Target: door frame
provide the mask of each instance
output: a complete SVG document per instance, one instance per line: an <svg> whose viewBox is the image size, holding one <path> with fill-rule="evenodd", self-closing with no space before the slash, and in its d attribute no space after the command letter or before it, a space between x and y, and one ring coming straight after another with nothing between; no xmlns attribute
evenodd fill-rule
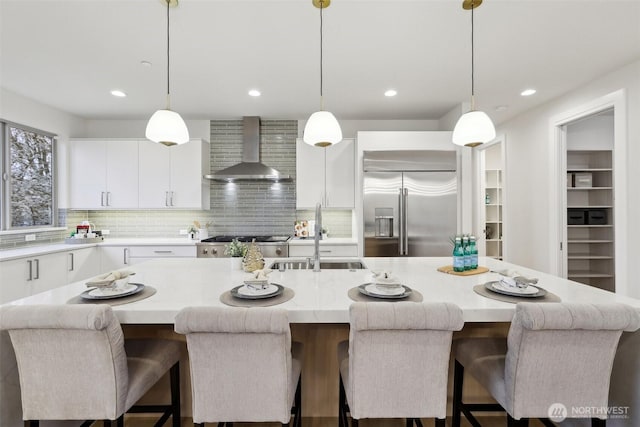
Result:
<svg viewBox="0 0 640 427"><path fill-rule="evenodd" d="M494 140L476 147L474 151L474 164L475 174L474 197L475 202L473 215L474 219L474 231L480 256L486 256L486 245L484 231L484 225L486 217L485 206L485 170L484 166L485 150L492 147L497 144L501 144L501 160L502 182L501 190L502 198L502 227L503 235L508 235L504 219L507 212L507 191L506 166L508 163L506 160L507 153L506 146L506 134L498 134ZM502 242L502 259L505 260L507 253L507 245L504 236Z"/></svg>
<svg viewBox="0 0 640 427"><path fill-rule="evenodd" d="M552 176L552 181L549 187L549 240L552 244L549 253L550 269L551 273L566 278L566 209L566 125L577 120L593 115L608 109L614 109L614 146L613 150L614 212L615 293L629 296L629 287L627 281L627 212L627 173L626 168L627 156L627 125L626 92L623 88L553 116L549 119L549 139L552 145L549 151Z"/></svg>

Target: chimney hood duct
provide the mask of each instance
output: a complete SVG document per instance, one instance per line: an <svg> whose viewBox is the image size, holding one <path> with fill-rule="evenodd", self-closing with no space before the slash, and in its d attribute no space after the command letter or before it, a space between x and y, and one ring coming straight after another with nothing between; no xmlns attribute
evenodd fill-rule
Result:
<svg viewBox="0 0 640 427"><path fill-rule="evenodd" d="M230 182L243 180L246 181L269 181L276 182L280 181L291 180L291 176L282 174L275 169L265 165L259 161L260 137L260 118L254 116L250 117L243 117L243 148L242 161L235 165L221 170L209 175L205 175L205 178L217 181Z"/></svg>

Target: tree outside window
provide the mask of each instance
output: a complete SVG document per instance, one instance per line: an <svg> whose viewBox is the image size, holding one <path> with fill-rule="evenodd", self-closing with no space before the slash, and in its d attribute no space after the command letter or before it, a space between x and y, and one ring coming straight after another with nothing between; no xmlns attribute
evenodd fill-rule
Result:
<svg viewBox="0 0 640 427"><path fill-rule="evenodd" d="M4 213L10 229L27 227L48 226L54 226L54 206L53 151L54 137L37 131L23 129L7 123L6 132L8 142L9 174L9 180L4 183L4 190L8 193L9 207Z"/></svg>

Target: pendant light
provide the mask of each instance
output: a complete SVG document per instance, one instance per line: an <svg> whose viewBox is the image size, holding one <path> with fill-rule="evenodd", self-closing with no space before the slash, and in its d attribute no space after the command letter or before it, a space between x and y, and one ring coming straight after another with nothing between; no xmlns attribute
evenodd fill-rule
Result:
<svg viewBox="0 0 640 427"><path fill-rule="evenodd" d="M169 10L170 6L174 7L178 5L178 0L162 0L166 2L167 10L167 88L166 109L161 109L156 111L149 120L146 128L145 137L152 141L168 146L183 144L189 141L189 135L187 127L181 116L177 112L170 110L170 37Z"/></svg>
<svg viewBox="0 0 640 427"><path fill-rule="evenodd" d="M490 141L494 139L496 135L495 128L489 116L484 112L475 110L474 99L474 30L473 10L482 4L482 0L463 0L463 9L471 11L471 100L470 111L462 115L457 122L453 132L452 140L454 144L462 146L474 147Z"/></svg>
<svg viewBox="0 0 640 427"><path fill-rule="evenodd" d="M342 132L339 123L332 113L324 110L323 99L323 9L330 5L330 0L312 0L313 5L320 9L320 111L313 113L307 121L303 134L303 141L308 144L314 146L325 147L339 143L342 139Z"/></svg>

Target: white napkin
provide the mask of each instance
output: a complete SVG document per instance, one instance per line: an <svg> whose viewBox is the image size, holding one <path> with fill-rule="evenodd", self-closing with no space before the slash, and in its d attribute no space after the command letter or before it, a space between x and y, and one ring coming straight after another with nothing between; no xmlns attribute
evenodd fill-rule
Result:
<svg viewBox="0 0 640 427"><path fill-rule="evenodd" d="M101 275L91 279L85 283L87 287L105 287L112 286L116 280L124 279L136 273L129 271L113 271L106 274Z"/></svg>
<svg viewBox="0 0 640 427"><path fill-rule="evenodd" d="M401 285L400 281L388 271L383 271L379 272L374 272L374 283L378 286L396 287Z"/></svg>
<svg viewBox="0 0 640 427"><path fill-rule="evenodd" d="M259 290L267 288L269 284L268 278L268 274L272 272L272 270L267 268L256 270L251 273L248 278L243 281L245 285L250 288Z"/></svg>
<svg viewBox="0 0 640 427"><path fill-rule="evenodd" d="M502 270L496 270L495 272L501 275L500 283L505 286L509 287L513 287L526 288L530 284L536 284L539 280L536 278L529 278L523 275L516 270L508 269Z"/></svg>

